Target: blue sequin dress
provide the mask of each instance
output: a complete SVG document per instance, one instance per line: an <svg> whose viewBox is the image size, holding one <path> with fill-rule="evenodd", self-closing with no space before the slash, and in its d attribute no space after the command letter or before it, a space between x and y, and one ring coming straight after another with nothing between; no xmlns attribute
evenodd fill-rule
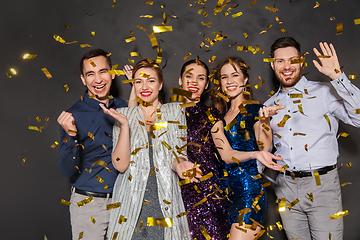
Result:
<svg viewBox="0 0 360 240"><path fill-rule="evenodd" d="M238 222L239 211L248 208L252 211L244 215L243 219L244 223L252 225L253 221L250 218L262 224L264 221L268 207L268 203L266 197L266 190L262 186L262 180L253 178L259 174L257 167L256 159L252 159L244 162L229 164L225 164L225 169L228 171L227 184L234 193L229 196L230 201L227 201L227 211L230 224ZM237 123L228 130L230 131L225 131L225 135L232 149L239 151L257 151L259 150L257 145L253 127L256 122L255 117L257 117L259 109L263 105L255 104L249 104L245 105L247 112L246 114L239 113L236 117ZM257 204L253 201L254 200L258 200Z"/></svg>

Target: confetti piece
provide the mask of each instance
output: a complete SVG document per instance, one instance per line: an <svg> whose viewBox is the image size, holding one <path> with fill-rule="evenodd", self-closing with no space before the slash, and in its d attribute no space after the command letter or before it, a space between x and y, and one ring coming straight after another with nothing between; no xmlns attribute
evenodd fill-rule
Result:
<svg viewBox="0 0 360 240"><path fill-rule="evenodd" d="M202 234L203 234L206 239L207 240L211 240L212 238L206 230L204 226L200 226L200 230Z"/></svg>
<svg viewBox="0 0 360 240"><path fill-rule="evenodd" d="M110 7L114 8L116 4L116 0L113 0L113 5Z"/></svg>
<svg viewBox="0 0 360 240"><path fill-rule="evenodd" d="M123 224L122 223L127 221L127 219L122 215L120 215L118 222L119 224Z"/></svg>
<svg viewBox="0 0 360 240"><path fill-rule="evenodd" d="M144 107L150 107L155 106L151 103L149 103L144 101L138 97L135 99L138 103L139 103Z"/></svg>
<svg viewBox="0 0 360 240"><path fill-rule="evenodd" d="M313 7L314 9L319 7L320 5L320 3L316 1L316 5Z"/></svg>
<svg viewBox="0 0 360 240"><path fill-rule="evenodd" d="M352 79L353 80L358 78L358 75L349 75L349 79Z"/></svg>
<svg viewBox="0 0 360 240"><path fill-rule="evenodd" d="M275 20L280 24L284 23L283 22L282 23L278 17L275 17Z"/></svg>
<svg viewBox="0 0 360 240"><path fill-rule="evenodd" d="M79 240L83 238L83 231L79 233L79 239L78 237Z"/></svg>
<svg viewBox="0 0 360 240"><path fill-rule="evenodd" d="M143 4L153 5L153 1L148 1Z"/></svg>
<svg viewBox="0 0 360 240"><path fill-rule="evenodd" d="M314 175L316 183L317 186L321 186L321 180L320 182L319 172L318 171L314 171Z"/></svg>
<svg viewBox="0 0 360 240"><path fill-rule="evenodd" d="M343 187L347 185L352 184L351 182L347 182L342 184L341 183L341 187Z"/></svg>
<svg viewBox="0 0 360 240"><path fill-rule="evenodd" d="M22 167L26 161L26 158L23 158L22 161Z"/></svg>
<svg viewBox="0 0 360 240"><path fill-rule="evenodd" d="M92 47L90 44L80 44L80 46L81 48Z"/></svg>
<svg viewBox="0 0 360 240"><path fill-rule="evenodd" d="M61 201L62 204L70 206L71 204L72 203L67 201L63 199Z"/></svg>
<svg viewBox="0 0 360 240"><path fill-rule="evenodd" d="M179 181L178 185L179 183L179 186L181 186L191 183L191 182L190 178L186 178L186 179Z"/></svg>
<svg viewBox="0 0 360 240"><path fill-rule="evenodd" d="M168 227L172 227L173 223L172 219L170 218L156 218L148 217L147 220L147 226L155 226Z"/></svg>
<svg viewBox="0 0 360 240"><path fill-rule="evenodd" d="M64 87L67 93L69 90L69 86L66 84L65 83Z"/></svg>
<svg viewBox="0 0 360 240"><path fill-rule="evenodd" d="M152 34L148 34L148 36L151 42L153 50L154 49L158 48L158 46L156 38L154 34L155 33L150 33Z"/></svg>
<svg viewBox="0 0 360 240"><path fill-rule="evenodd" d="M133 41L137 39L134 37L132 37L124 40L126 41L124 42L128 43Z"/></svg>
<svg viewBox="0 0 360 240"><path fill-rule="evenodd" d="M170 202L165 199L163 199L163 201L164 203L169 205L173 203L171 202Z"/></svg>
<svg viewBox="0 0 360 240"><path fill-rule="evenodd" d="M160 33L169 31L173 31L173 30L172 26L153 26L153 32L156 33Z"/></svg>
<svg viewBox="0 0 360 240"><path fill-rule="evenodd" d="M248 5L249 8L255 4L256 2L257 4L257 0L255 0L249 4Z"/></svg>
<svg viewBox="0 0 360 240"><path fill-rule="evenodd" d="M336 35L342 34L343 32L343 23L339 23L338 25L337 23L336 30Z"/></svg>
<svg viewBox="0 0 360 240"><path fill-rule="evenodd" d="M205 175L200 178L200 181L204 181L212 177L213 177L213 173L211 172Z"/></svg>
<svg viewBox="0 0 360 240"><path fill-rule="evenodd" d="M295 206L299 201L299 199L297 198L292 202L287 204L287 206L289 209L290 211L291 209L291 208Z"/></svg>
<svg viewBox="0 0 360 240"><path fill-rule="evenodd" d="M90 220L94 225L96 222L96 220L92 217L91 216Z"/></svg>
<svg viewBox="0 0 360 240"><path fill-rule="evenodd" d="M305 144L304 147L307 152L308 150L308 144Z"/></svg>
<svg viewBox="0 0 360 240"><path fill-rule="evenodd" d="M232 18L235 18L240 16L244 13L240 12L239 12L237 13L232 15Z"/></svg>
<svg viewBox="0 0 360 240"><path fill-rule="evenodd" d="M188 211L184 212L183 212L176 216L177 218L181 218L180 217L188 215Z"/></svg>
<svg viewBox="0 0 360 240"><path fill-rule="evenodd" d="M261 179L262 178L261 174L259 174L255 176L250 176L254 179Z"/></svg>
<svg viewBox="0 0 360 240"><path fill-rule="evenodd" d="M262 34L267 32L272 26L271 23L267 28L266 30L260 32L259 34Z"/></svg>
<svg viewBox="0 0 360 240"><path fill-rule="evenodd" d="M124 76L125 74L126 73L122 70L110 70L109 73L109 75L115 75L120 76L120 75Z"/></svg>
<svg viewBox="0 0 360 240"><path fill-rule="evenodd" d="M149 19L154 17L151 15L142 15L139 17L144 18L149 18Z"/></svg>
<svg viewBox="0 0 360 240"><path fill-rule="evenodd" d="M200 205L208 200L206 196L205 198L204 198L200 201L197 203L193 205L193 209L194 208Z"/></svg>
<svg viewBox="0 0 360 240"><path fill-rule="evenodd" d="M118 232L115 232L113 236L112 240L116 240L118 235Z"/></svg>
<svg viewBox="0 0 360 240"><path fill-rule="evenodd" d="M91 36L95 36L95 31L91 31L91 35L90 33Z"/></svg>
<svg viewBox="0 0 360 240"><path fill-rule="evenodd" d="M128 180L131 181L132 181L132 176L129 172L129 175Z"/></svg>
<svg viewBox="0 0 360 240"><path fill-rule="evenodd" d="M58 144L58 142L56 140L51 146L51 148L55 148Z"/></svg>
<svg viewBox="0 0 360 240"><path fill-rule="evenodd" d="M344 210L346 211L340 211L335 214L330 216L330 219L338 219L345 216L349 214L348 211L349 210Z"/></svg>
<svg viewBox="0 0 360 240"><path fill-rule="evenodd" d="M23 59L33 59L37 57L37 54L31 54L27 53L23 55Z"/></svg>
<svg viewBox="0 0 360 240"><path fill-rule="evenodd" d="M93 134L89 132L88 131L88 135L94 142L94 138L95 138Z"/></svg>
<svg viewBox="0 0 360 240"><path fill-rule="evenodd" d="M283 228L282 224L280 222L276 222L277 228L278 226L278 228L280 232Z"/></svg>
<svg viewBox="0 0 360 240"><path fill-rule="evenodd" d="M265 9L270 11L271 12L276 12L280 10L278 8L265 6Z"/></svg>
<svg viewBox="0 0 360 240"><path fill-rule="evenodd" d="M17 71L13 68L10 69L10 70L6 72L7 76L10 78L14 75L18 74L17 73Z"/></svg>
<svg viewBox="0 0 360 240"><path fill-rule="evenodd" d="M52 78L52 76L48 70L46 69L48 68L43 68L41 69L48 79Z"/></svg>
<svg viewBox="0 0 360 240"><path fill-rule="evenodd" d="M181 88L172 88L171 87L170 92L177 95L181 95L187 97L187 98L191 98L192 96L192 92L185 90Z"/></svg>
<svg viewBox="0 0 360 240"><path fill-rule="evenodd" d="M350 163L345 164L345 167L351 167L352 166L352 162L348 162Z"/></svg>
<svg viewBox="0 0 360 240"><path fill-rule="evenodd" d="M165 140L163 140L162 143L168 150L171 150L171 148L168 144L168 143L165 142Z"/></svg>
<svg viewBox="0 0 360 240"><path fill-rule="evenodd" d="M265 82L265 80L261 80L261 82L254 86L256 90L257 89Z"/></svg>
<svg viewBox="0 0 360 240"><path fill-rule="evenodd" d="M322 116L324 116L328 123L330 130L331 132L331 125L329 117L325 114Z"/></svg>
<svg viewBox="0 0 360 240"><path fill-rule="evenodd" d="M291 118L291 116L286 114L287 115L284 115L283 119L276 125L279 127L284 127L287 121L287 120Z"/></svg>
<svg viewBox="0 0 360 240"><path fill-rule="evenodd" d="M144 221L141 221L139 227L139 229L143 229L143 225Z"/></svg>
<svg viewBox="0 0 360 240"><path fill-rule="evenodd" d="M55 40L63 44L66 42L63 38L55 34L54 33L53 37Z"/></svg>
<svg viewBox="0 0 360 240"><path fill-rule="evenodd" d="M360 19L354 19L354 23L355 25L359 25L360 23Z"/></svg>
<svg viewBox="0 0 360 240"><path fill-rule="evenodd" d="M98 176L96 176L96 180L100 182L100 183L104 183L104 180Z"/></svg>
<svg viewBox="0 0 360 240"><path fill-rule="evenodd" d="M70 25L63 25L63 28L70 28Z"/></svg>
<svg viewBox="0 0 360 240"><path fill-rule="evenodd" d="M41 128L40 128L36 126L28 126L29 131L30 130L34 130L37 131L42 132Z"/></svg>
<svg viewBox="0 0 360 240"><path fill-rule="evenodd" d="M93 201L93 197L91 195L90 197L83 200L79 202L77 202L78 207L81 207Z"/></svg>
<svg viewBox="0 0 360 240"><path fill-rule="evenodd" d="M225 126L224 125L224 129L225 131L229 131L236 123L238 123L236 119L233 119L230 123Z"/></svg>
<svg viewBox="0 0 360 240"><path fill-rule="evenodd" d="M283 197L280 201L279 213L280 212L284 212L285 210L286 199L284 198Z"/></svg>
<svg viewBox="0 0 360 240"><path fill-rule="evenodd" d="M355 109L355 114L360 114L360 109Z"/></svg>
<svg viewBox="0 0 360 240"><path fill-rule="evenodd" d="M209 28L211 27L209 26L213 23L211 22L209 22L207 23L201 22L201 24Z"/></svg>
<svg viewBox="0 0 360 240"><path fill-rule="evenodd" d="M136 155L138 151L142 149L143 148L137 148L131 152L131 155Z"/></svg>
<svg viewBox="0 0 360 240"><path fill-rule="evenodd" d="M275 62L275 58L265 58L264 57L263 62Z"/></svg>

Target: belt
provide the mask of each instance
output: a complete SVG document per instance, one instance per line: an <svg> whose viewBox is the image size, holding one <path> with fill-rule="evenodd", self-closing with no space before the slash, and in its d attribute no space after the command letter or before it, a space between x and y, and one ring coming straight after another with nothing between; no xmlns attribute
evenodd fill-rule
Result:
<svg viewBox="0 0 360 240"><path fill-rule="evenodd" d="M103 193L93 192L81 190L76 188L75 190L75 194L76 193L80 194L94 197L107 198L107 197L112 198L112 193Z"/></svg>
<svg viewBox="0 0 360 240"><path fill-rule="evenodd" d="M315 171L316 171L320 174L319 175L327 174L326 173L336 168L336 164L329 166L327 166L322 168L311 170L313 171L290 171L286 170L285 173L285 175L292 176L292 172L294 174L296 178L299 178L312 176L312 172Z"/></svg>

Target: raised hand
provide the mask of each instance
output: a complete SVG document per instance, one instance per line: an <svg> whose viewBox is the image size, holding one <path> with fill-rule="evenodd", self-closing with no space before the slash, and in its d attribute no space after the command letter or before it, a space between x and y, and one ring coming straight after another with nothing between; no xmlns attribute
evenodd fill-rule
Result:
<svg viewBox="0 0 360 240"><path fill-rule="evenodd" d="M272 161L273 159L276 160L283 160L281 157L277 156L274 155L269 152L265 151L259 151L255 152L255 158L261 162L262 164L271 169L279 171L281 170L282 166Z"/></svg>
<svg viewBox="0 0 360 240"><path fill-rule="evenodd" d="M76 126L74 122L75 120L71 113L63 111L59 116L57 120L57 121L60 125L65 131L69 136L75 136L77 131L77 130ZM71 131L69 133L69 130L73 130Z"/></svg>
<svg viewBox="0 0 360 240"><path fill-rule="evenodd" d="M285 107L284 105L280 105L278 106L265 106L259 109L259 117L261 117L268 118L273 116L277 114L278 114L279 110L284 109Z"/></svg>
<svg viewBox="0 0 360 240"><path fill-rule="evenodd" d="M128 78L126 79L132 79L132 72L133 66L129 65L125 65L123 69L124 72L126 77Z"/></svg>
<svg viewBox="0 0 360 240"><path fill-rule="evenodd" d="M129 124L128 120L126 116L118 112L114 109L112 108L108 109L104 106L105 105L100 103L99 106L103 109L104 113L110 116L120 123L122 127L123 126L128 126Z"/></svg>
<svg viewBox="0 0 360 240"><path fill-rule="evenodd" d="M336 53L335 49L332 44L328 45L325 41L324 43L320 42L319 44L322 52L322 54L315 48L313 49L314 53L318 56L320 63L317 62L319 61L313 60L313 62L315 66L319 71L320 72L329 77L333 80L340 77L341 75L340 66Z"/></svg>
<svg viewBox="0 0 360 240"><path fill-rule="evenodd" d="M194 163L187 161L182 161L179 163L177 163L175 167L176 171L181 179L185 179L189 177L183 175L183 173L194 168ZM199 180L196 178L200 178L203 176L199 173L201 173L201 170L197 167L195 165L196 172L196 176L190 179L191 181L197 183Z"/></svg>

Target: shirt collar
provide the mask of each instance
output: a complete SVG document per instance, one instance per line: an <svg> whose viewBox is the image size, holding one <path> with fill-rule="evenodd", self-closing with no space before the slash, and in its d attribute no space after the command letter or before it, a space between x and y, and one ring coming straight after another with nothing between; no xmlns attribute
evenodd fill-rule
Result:
<svg viewBox="0 0 360 240"><path fill-rule="evenodd" d="M96 109L97 110L101 110L101 108L99 104L101 103L101 102L93 98L90 98L87 92L87 90L84 95L83 101L89 106L92 108ZM114 99L109 99L108 109L114 106Z"/></svg>
<svg viewBox="0 0 360 240"><path fill-rule="evenodd" d="M293 89L301 92L304 93L304 90L308 82L308 81L305 76L302 76L301 78L296 85L289 90L289 92L293 90ZM286 94L286 92L282 89L281 84L278 90L274 95L276 97L280 94Z"/></svg>

